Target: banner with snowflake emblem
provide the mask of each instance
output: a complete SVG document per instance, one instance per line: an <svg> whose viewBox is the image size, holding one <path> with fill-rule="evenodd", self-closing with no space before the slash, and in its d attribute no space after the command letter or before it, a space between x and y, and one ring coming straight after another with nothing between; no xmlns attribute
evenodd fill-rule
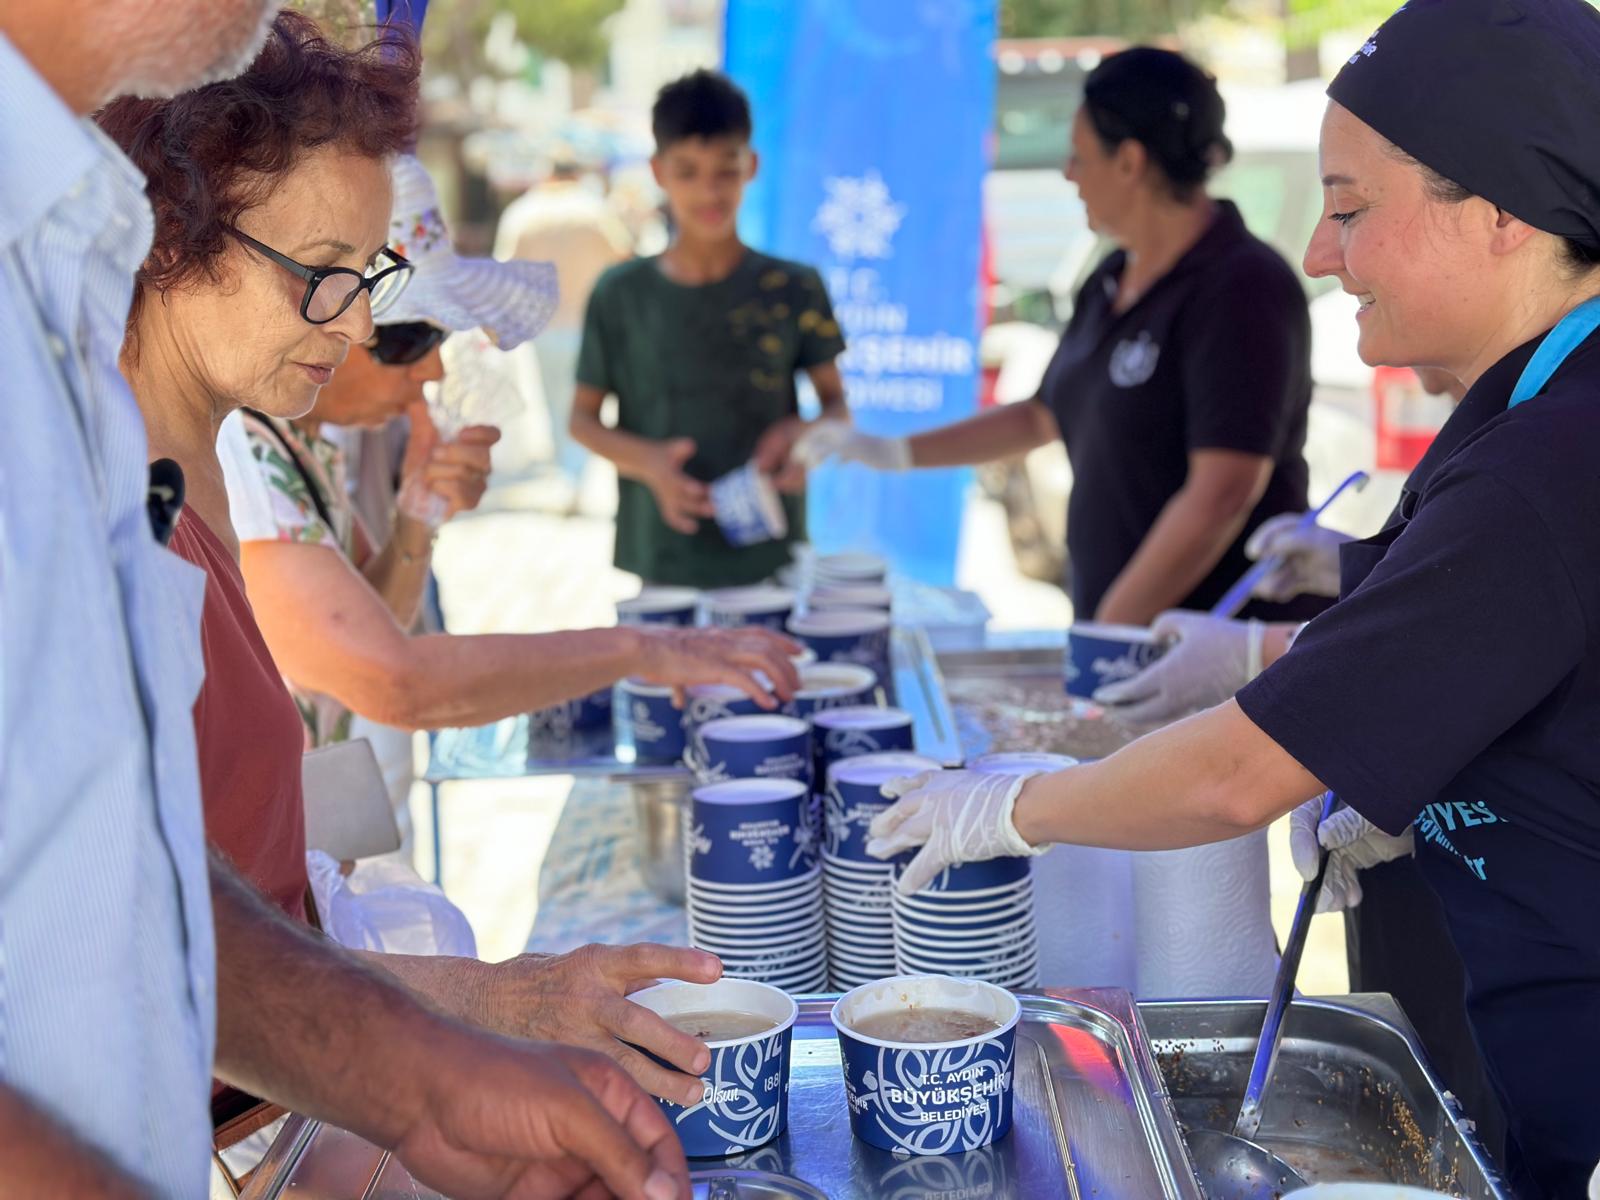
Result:
<svg viewBox="0 0 1600 1200"><path fill-rule="evenodd" d="M854 419L869 433L904 434L952 422L977 410L981 192L993 115L996 0L919 0L915 3L861 3L857 0L727 0L725 67L751 96L760 171L746 194L740 232L754 247L816 266L827 284L850 349L841 361ZM829 466L812 474L808 518L811 541L823 552L860 548L883 554L904 574L938 585L953 581L967 470L880 475L857 466Z"/></svg>

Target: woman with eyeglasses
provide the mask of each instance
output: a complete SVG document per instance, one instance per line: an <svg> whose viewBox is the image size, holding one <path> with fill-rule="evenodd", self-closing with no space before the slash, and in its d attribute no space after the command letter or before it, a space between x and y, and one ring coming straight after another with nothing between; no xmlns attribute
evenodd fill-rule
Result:
<svg viewBox="0 0 1600 1200"><path fill-rule="evenodd" d="M392 249L419 263L406 292L350 357L355 369L324 390L309 413L297 420L248 408L238 431L223 429L223 459L248 593L258 622L306 720L308 746L347 738L352 716L409 729L482 723L597 691L627 674L646 672L671 684L724 680L758 694L751 669L793 682L785 641L753 632L604 629L558 634L460 637L410 634L425 578L430 532L400 514L387 548L370 544L347 496L341 454L320 426L379 424L410 409L420 418L421 383L443 375L437 347L446 329L486 328L504 348L533 337L554 307L554 283L545 264L464 259L455 255L427 172L414 157L400 156L393 162L396 196L389 236ZM480 427L410 458L452 512L473 506L480 494L493 431ZM434 442L431 428L416 434Z"/></svg>
<svg viewBox="0 0 1600 1200"><path fill-rule="evenodd" d="M249 71L170 100L117 100L98 115L101 126L143 172L157 227L154 244L139 274L121 364L145 418L151 458L177 462L187 482L186 504L172 532L171 548L206 572L201 634L206 670L194 712L207 837L271 900L294 917L308 916L301 761L307 731L282 681L278 651L284 629L346 625L383 648L363 663L353 654L338 660L348 671L365 671L377 718L423 726L493 719L587 694L629 673L675 685L727 681L771 707L777 702L753 674L761 670L786 698L797 683L789 641L765 632L597 630L534 636L406 638L387 603L344 555L331 531L343 492L323 487L328 516L308 519L293 543L292 606L273 606L243 574L216 437L226 416L247 407L275 427L304 418L352 356L411 355L373 325L411 280L406 251L389 241L394 157L416 137L416 49L393 32L358 52L324 41L311 19L285 10ZM683 948L606 946L488 965L470 959L367 955L443 1011L506 1034L585 1045L611 1055L655 1093L686 1102L701 1084L647 1059L620 1037L693 1074L707 1061L705 1048L623 998L631 982L670 976L710 982L721 972L715 957ZM262 465L306 482L288 449ZM265 637L256 619L276 616Z"/></svg>

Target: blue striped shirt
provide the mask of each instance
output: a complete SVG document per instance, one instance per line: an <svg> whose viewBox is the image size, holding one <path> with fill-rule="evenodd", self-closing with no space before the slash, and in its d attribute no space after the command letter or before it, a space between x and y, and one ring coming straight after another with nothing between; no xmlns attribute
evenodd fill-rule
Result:
<svg viewBox="0 0 1600 1200"><path fill-rule="evenodd" d="M204 1197L208 1178L210 1066L215 1031L214 953L192 714L203 670L198 628L205 577L152 540L146 513L147 449L142 419L116 364L136 268L152 243L153 223L140 174L91 124L76 117L0 34L0 495L0 1079L53 1114L166 1197Z"/></svg>

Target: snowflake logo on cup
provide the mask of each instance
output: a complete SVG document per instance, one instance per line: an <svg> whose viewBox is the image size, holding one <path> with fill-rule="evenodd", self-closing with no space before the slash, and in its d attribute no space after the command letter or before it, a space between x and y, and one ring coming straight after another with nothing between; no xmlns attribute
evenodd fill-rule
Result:
<svg viewBox="0 0 1600 1200"><path fill-rule="evenodd" d="M751 866L757 870L764 871L770 869L775 861L775 854L770 844L762 842L754 844L750 847L749 858Z"/></svg>
<svg viewBox="0 0 1600 1200"><path fill-rule="evenodd" d="M829 855L838 856L843 845L850 840L851 823L845 811L845 804L835 785L830 785L825 800L826 850Z"/></svg>
<svg viewBox="0 0 1600 1200"><path fill-rule="evenodd" d="M791 854L788 865L792 869L803 860L814 861L817 855L817 840L816 833L809 821L801 820L793 831L794 850Z"/></svg>

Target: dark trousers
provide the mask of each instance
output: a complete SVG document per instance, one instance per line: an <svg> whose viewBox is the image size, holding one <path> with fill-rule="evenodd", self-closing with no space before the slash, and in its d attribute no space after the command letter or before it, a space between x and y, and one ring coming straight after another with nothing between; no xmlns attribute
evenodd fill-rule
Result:
<svg viewBox="0 0 1600 1200"><path fill-rule="evenodd" d="M1390 992L1414 1026L1436 1074L1461 1103L1465 1115L1476 1123L1477 1136L1496 1162L1503 1164L1506 1127L1500 1104L1488 1080L1466 1016L1464 970L1447 928L1443 907L1409 855L1360 872L1363 902L1346 914L1347 951L1352 992Z"/></svg>

